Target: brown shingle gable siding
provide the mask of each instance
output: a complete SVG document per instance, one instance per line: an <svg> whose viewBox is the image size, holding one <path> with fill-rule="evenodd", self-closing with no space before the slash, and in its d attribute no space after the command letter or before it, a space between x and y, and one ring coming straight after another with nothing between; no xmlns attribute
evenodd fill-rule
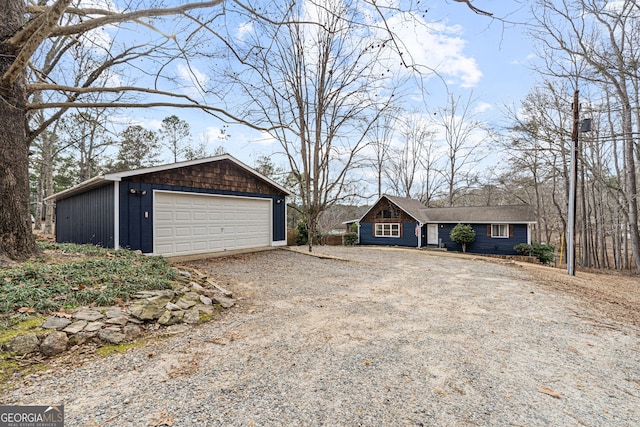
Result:
<svg viewBox="0 0 640 427"><path fill-rule="evenodd" d="M198 164L186 167L172 169L129 177L128 180L135 182L142 182L154 184L161 184L227 191L280 195L285 195L276 188L228 160L222 160L215 162Z"/></svg>
<svg viewBox="0 0 640 427"><path fill-rule="evenodd" d="M362 218L361 222L384 223L398 223L416 221L411 216L407 214L405 210L401 207L396 205L395 203L391 203L389 199L381 198L375 206L368 211L366 215ZM398 214L398 218L377 218L377 213L382 210L395 210Z"/></svg>

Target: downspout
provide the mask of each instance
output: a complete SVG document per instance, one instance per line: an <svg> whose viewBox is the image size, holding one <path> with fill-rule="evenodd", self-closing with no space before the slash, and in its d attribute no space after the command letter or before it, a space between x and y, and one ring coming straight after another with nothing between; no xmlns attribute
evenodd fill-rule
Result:
<svg viewBox="0 0 640 427"><path fill-rule="evenodd" d="M421 244L422 230L423 224L419 222L418 223L416 227L416 234L415 232L417 239L417 248L419 249L421 248Z"/></svg>

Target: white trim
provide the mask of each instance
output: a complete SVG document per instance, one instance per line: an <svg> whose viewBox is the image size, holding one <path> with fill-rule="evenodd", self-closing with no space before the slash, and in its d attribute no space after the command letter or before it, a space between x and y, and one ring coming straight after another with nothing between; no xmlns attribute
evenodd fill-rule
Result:
<svg viewBox="0 0 640 427"><path fill-rule="evenodd" d="M401 238L401 222L396 223L374 223L374 237L379 238ZM389 231L390 235L384 235L384 226L389 226ZM393 235L393 229L396 228L392 226L397 226L397 235ZM382 234L378 234L378 226L382 226Z"/></svg>
<svg viewBox="0 0 640 427"><path fill-rule="evenodd" d="M509 224L501 223L492 223L490 224L491 228L491 238L502 239L507 239L509 238L510 230ZM504 235L498 234L494 235L494 226L506 226L506 235Z"/></svg>
<svg viewBox="0 0 640 427"><path fill-rule="evenodd" d="M120 224L119 218L120 209L119 198L119 192L120 182L114 182L114 249L120 249L119 240L120 236L119 235L119 222Z"/></svg>
<svg viewBox="0 0 640 427"><path fill-rule="evenodd" d="M105 176L101 175L102 176L97 176L83 182L67 189L47 197L43 200L46 201L52 200L54 201L68 194L73 193L79 192L79 190L87 190L98 186L105 181Z"/></svg>
<svg viewBox="0 0 640 427"><path fill-rule="evenodd" d="M155 234L157 221L155 197L157 193L174 194L196 196L204 196L221 198L254 200L268 202L270 206L269 213L269 241L271 242L270 246L274 246L273 235L273 199L268 197L256 197L242 196L218 194L193 192L165 190L154 189L152 192L153 195L152 204L153 221L152 228L152 254L155 254L156 244ZM286 239L283 243L286 244Z"/></svg>
<svg viewBox="0 0 640 427"><path fill-rule="evenodd" d="M274 241L272 242L272 246L277 247L283 246L287 246L287 242L286 240L282 240L280 241Z"/></svg>
<svg viewBox="0 0 640 427"><path fill-rule="evenodd" d="M418 235L416 236L418 241L417 242L417 248L421 248L421 244L422 228L423 224L419 222L418 223L416 227L418 227Z"/></svg>
<svg viewBox="0 0 640 427"><path fill-rule="evenodd" d="M437 223L428 223L427 226L427 245L439 245L439 224ZM430 241L429 238L429 228L432 228L435 227L435 231L436 237L435 241Z"/></svg>

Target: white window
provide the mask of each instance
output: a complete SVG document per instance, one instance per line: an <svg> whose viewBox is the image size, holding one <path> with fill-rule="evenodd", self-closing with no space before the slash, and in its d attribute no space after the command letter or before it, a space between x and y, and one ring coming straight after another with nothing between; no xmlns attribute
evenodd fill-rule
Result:
<svg viewBox="0 0 640 427"><path fill-rule="evenodd" d="M400 223L375 223L375 237L400 237Z"/></svg>
<svg viewBox="0 0 640 427"><path fill-rule="evenodd" d="M509 225L507 224L492 224L491 227L491 237L494 238L509 238Z"/></svg>

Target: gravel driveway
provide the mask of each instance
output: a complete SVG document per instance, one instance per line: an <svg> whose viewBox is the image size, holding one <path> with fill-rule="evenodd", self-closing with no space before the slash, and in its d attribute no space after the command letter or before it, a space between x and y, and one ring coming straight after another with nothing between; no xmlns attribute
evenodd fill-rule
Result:
<svg viewBox="0 0 640 427"><path fill-rule="evenodd" d="M214 277L239 298L239 304L218 320L124 354L99 359L90 358L74 367L67 365L24 381L20 388L6 391L0 397L4 404L65 404L66 426L421 426L493 425L498 426L632 426L640 420L640 341L637 326L614 322L569 296L557 294L537 284L524 270L505 264L403 249L321 247L316 250L342 259L324 259L281 249L190 264Z"/></svg>

